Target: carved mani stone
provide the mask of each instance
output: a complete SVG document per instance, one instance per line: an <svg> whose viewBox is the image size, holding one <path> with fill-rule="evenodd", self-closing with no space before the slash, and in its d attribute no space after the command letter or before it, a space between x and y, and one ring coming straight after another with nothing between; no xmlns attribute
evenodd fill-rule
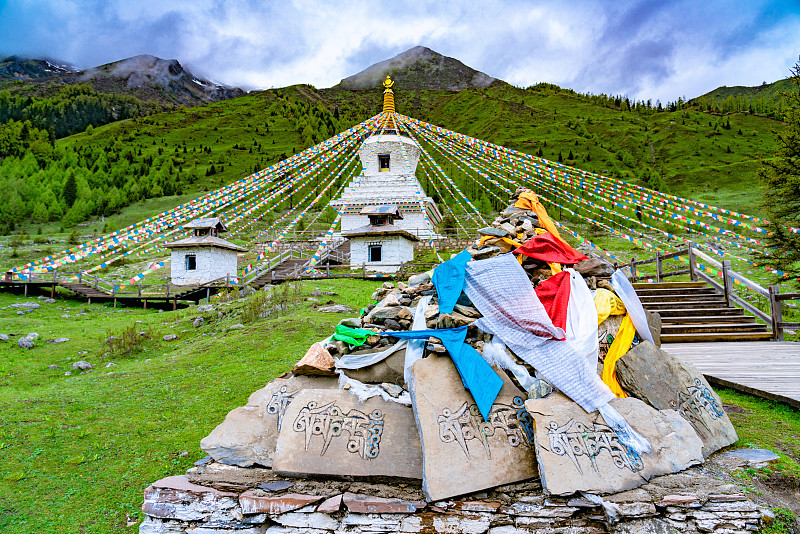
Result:
<svg viewBox="0 0 800 534"><path fill-rule="evenodd" d="M209 435L201 440L201 448L218 462L243 467L249 467L256 464L271 468L277 438L287 409L300 390L310 387L321 389L339 387L335 378L317 378L301 376L294 376L287 379L275 379L263 388L251 394L246 405L232 410L221 424L216 427Z"/></svg>
<svg viewBox="0 0 800 534"><path fill-rule="evenodd" d="M502 370L497 373L503 378L504 384L492 408L487 422L484 421L470 393L465 390L460 377L450 357L431 355L413 364L411 390L416 419L423 445L424 467L423 490L428 501L440 500L532 478L537 476L533 447L533 421L524 409L524 401L528 396L514 386Z"/></svg>
<svg viewBox="0 0 800 534"><path fill-rule="evenodd" d="M635 430L648 440L652 448L650 453L639 454L622 444L617 435L597 412L588 414L577 404L561 393L554 393L546 398L529 400L524 404L535 421L535 434L536 452L543 488L548 494L567 495L580 491L599 493L615 493L639 487L654 476L677 472L702 462L702 442L689 424L674 410L657 411L638 399L613 399L610 403Z"/></svg>
<svg viewBox="0 0 800 534"><path fill-rule="evenodd" d="M345 476L388 476L419 480L422 475L422 453L411 408L395 402L387 402L377 396L362 402L348 391L306 389L297 395L284 416L283 424L277 443L273 466L276 472L288 474L319 474Z"/></svg>
<svg viewBox="0 0 800 534"><path fill-rule="evenodd" d="M723 409L721 399L713 390L697 368L678 359L666 352L645 341L632 349L617 362L615 368L618 380L627 393L646 402L657 409L674 409L688 420L703 441L703 453L705 457L716 451L737 441L738 437L731 421Z"/></svg>

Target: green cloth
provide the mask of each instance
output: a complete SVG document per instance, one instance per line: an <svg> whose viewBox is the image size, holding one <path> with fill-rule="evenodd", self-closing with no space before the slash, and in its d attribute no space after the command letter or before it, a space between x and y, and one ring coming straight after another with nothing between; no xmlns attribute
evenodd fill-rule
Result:
<svg viewBox="0 0 800 534"><path fill-rule="evenodd" d="M336 325L335 332L332 337L333 339L345 342L353 347L357 347L363 345L368 337L377 334L371 330L361 329L356 329L341 325Z"/></svg>

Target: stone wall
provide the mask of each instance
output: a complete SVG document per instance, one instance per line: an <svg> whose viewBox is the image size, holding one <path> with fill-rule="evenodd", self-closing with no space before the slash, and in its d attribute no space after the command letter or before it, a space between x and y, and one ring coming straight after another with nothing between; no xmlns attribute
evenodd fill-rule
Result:
<svg viewBox="0 0 800 534"><path fill-rule="evenodd" d="M581 534L610 533L641 534L693 533L742 534L757 531L765 511L749 500L738 487L706 475L698 469L655 478L641 488L600 498L595 496L551 497L544 495L538 482L527 482L505 486L454 500L425 503L418 483L388 484L334 480L279 479L270 469L237 467L211 463L190 469L187 475L171 477L158 481L145 490L143 510L147 517L140 527L139 534L166 534L190 532L194 534L237 534L364 533L371 532L501 534L568 533Z"/></svg>
<svg viewBox="0 0 800 534"><path fill-rule="evenodd" d="M197 285L229 276L233 277L237 276L237 253L231 250L213 247L188 247L186 248L176 248L171 250L171 282L176 285ZM193 253L196 257L196 269L186 271L185 266L185 256Z"/></svg>
<svg viewBox="0 0 800 534"><path fill-rule="evenodd" d="M394 272L400 269L399 264L413 261L414 257L414 242L398 236L386 236L379 239L364 237L355 237L350 240L351 255L350 260L351 265L361 265L366 263L367 269L371 271L388 272ZM368 262L368 246L372 244L382 244L382 260L378 263ZM388 266L384 267L380 264L394 264L394 267Z"/></svg>

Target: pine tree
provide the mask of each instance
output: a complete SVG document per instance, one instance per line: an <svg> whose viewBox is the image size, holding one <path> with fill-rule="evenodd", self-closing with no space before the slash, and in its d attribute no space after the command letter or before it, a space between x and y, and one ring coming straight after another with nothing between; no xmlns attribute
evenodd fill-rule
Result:
<svg viewBox="0 0 800 534"><path fill-rule="evenodd" d="M791 70L792 76L789 78L792 88L784 93L785 107L784 119L786 126L782 131L776 133L778 148L774 159L764 161L758 175L766 182L767 188L763 203L771 222L768 229L773 233L766 238L767 243L775 248L771 254L762 258L766 264L786 272L793 277L800 276L800 233L793 233L790 228L800 228L800 59Z"/></svg>
<svg viewBox="0 0 800 534"><path fill-rule="evenodd" d="M69 174L63 188L63 197L65 202L68 207L72 207L77 197L77 184L73 173L69 173Z"/></svg>

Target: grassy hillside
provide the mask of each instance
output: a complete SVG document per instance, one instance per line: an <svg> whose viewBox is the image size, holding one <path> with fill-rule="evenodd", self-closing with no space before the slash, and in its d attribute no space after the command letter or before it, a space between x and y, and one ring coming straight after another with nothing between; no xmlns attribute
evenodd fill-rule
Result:
<svg viewBox="0 0 800 534"><path fill-rule="evenodd" d="M54 149L42 141L19 157L8 157L0 163L0 185L9 193L0 199L0 229L6 232L21 224L30 233L40 222L57 221L68 227L84 220L108 216L133 203L164 196L194 194L226 184L287 157L379 112L381 91L316 90L308 85L259 92L222 102L116 122L56 141ZM585 169L757 215L761 188L755 173L761 157L768 157L776 148L771 131L781 124L768 118L739 112L726 115L703 113L694 108L659 112L646 105L634 105L604 96L587 96L546 84L524 89L507 86L457 91L397 91L397 109L402 113L476 137ZM76 193L65 195L71 175Z"/></svg>
<svg viewBox="0 0 800 534"><path fill-rule="evenodd" d="M42 303L41 308L20 317L7 306L27 299L0 293L0 333L13 334L12 341L0 342L0 523L0 532L27 534L46 532L98 534L138 532L143 488L160 478L182 473L204 455L198 442L223 420L227 412L246 403L249 394L292 367L313 341L329 336L338 320L349 315L316 313L306 302L283 317L242 321L251 300L232 300L209 313L199 314L195 307L175 312L124 310L62 298L49 305L33 297L26 300ZM795 409L724 390L720 392L740 436L738 447L767 447L781 454L781 460L767 468L738 473L737 484L764 489L764 483L788 487L797 487L800 416ZM339 293L331 299L359 310L379 283L349 280L303 282L298 296L304 298L317 288ZM109 354L103 340L126 329L149 333L146 341L131 354ZM40 334L35 349L18 349L16 339L31 332ZM88 360L96 369L83 375L71 370L73 362ZM190 321L197 316L206 317L203 326L194 329ZM69 337L66 343L48 344L46 339ZM178 334L178 341L161 341L165 334ZM230 328L240 322L247 323L241 328Z"/></svg>

